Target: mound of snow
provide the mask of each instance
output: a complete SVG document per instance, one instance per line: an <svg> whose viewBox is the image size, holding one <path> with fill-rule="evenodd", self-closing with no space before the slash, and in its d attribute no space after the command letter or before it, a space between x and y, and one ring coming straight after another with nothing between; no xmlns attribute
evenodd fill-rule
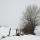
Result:
<svg viewBox="0 0 40 40"><path fill-rule="evenodd" d="M40 26L36 26L34 32L36 35L40 35Z"/></svg>

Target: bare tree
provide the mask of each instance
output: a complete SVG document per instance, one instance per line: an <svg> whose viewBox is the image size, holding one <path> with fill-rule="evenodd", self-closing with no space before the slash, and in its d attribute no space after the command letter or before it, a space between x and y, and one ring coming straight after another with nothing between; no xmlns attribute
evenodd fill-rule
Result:
<svg viewBox="0 0 40 40"><path fill-rule="evenodd" d="M29 6L26 8L26 12L24 14L22 19L24 23L23 25L24 25L26 20L28 21L28 25L26 22L26 24L22 30L24 33L25 34L34 34L35 25L36 26L40 24L40 22L38 22L40 18L39 13L40 15L40 8L36 7L38 6L32 5L34 6Z"/></svg>

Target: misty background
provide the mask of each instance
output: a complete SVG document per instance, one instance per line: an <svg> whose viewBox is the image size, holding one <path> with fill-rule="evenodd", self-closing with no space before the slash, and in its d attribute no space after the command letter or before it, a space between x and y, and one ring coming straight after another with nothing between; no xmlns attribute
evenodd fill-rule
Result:
<svg viewBox="0 0 40 40"><path fill-rule="evenodd" d="M19 22L20 24L20 20L22 16L23 12L24 10L25 12L25 8L29 5L36 5L40 6L40 0L0 0L0 25L4 26L2 25L6 26L4 25L10 26L14 28L16 28L18 25ZM29 1L30 1L30 2L29 3Z"/></svg>

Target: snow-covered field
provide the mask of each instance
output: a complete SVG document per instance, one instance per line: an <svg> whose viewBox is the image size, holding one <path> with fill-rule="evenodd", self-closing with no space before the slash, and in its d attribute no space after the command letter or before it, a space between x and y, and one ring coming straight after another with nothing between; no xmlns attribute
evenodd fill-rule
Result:
<svg viewBox="0 0 40 40"><path fill-rule="evenodd" d="M17 36L11 36L16 34L16 31L12 29L11 33L9 37L6 35L8 35L10 27L7 28L3 27L1 28L0 29L0 40L40 40L40 36L36 35L29 35ZM7 36L7 37L1 39L2 36Z"/></svg>
<svg viewBox="0 0 40 40"><path fill-rule="evenodd" d="M0 28L0 37L3 36L5 36L9 34L9 31L10 27L4 27ZM16 31L11 28L12 30L11 29L11 34L9 35L15 35Z"/></svg>
<svg viewBox="0 0 40 40"><path fill-rule="evenodd" d="M0 39L1 40L40 40L40 36L36 36L30 35L26 35L22 36L15 36L7 37L3 39Z"/></svg>

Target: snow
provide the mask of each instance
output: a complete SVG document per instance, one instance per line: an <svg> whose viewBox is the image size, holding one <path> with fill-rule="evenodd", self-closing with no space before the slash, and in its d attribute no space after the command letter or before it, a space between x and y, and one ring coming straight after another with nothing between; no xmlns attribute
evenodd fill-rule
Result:
<svg viewBox="0 0 40 40"><path fill-rule="evenodd" d="M0 36L5 36L9 34L9 31L10 27L3 27L1 28L0 29ZM12 29L10 35L10 36L15 35L16 32L14 28L14 30L11 28Z"/></svg>
<svg viewBox="0 0 40 40"><path fill-rule="evenodd" d="M36 35L40 35L40 25L38 26L36 26L34 32Z"/></svg>
<svg viewBox="0 0 40 40"><path fill-rule="evenodd" d="M27 35L23 35L22 37L22 35L18 36L12 36L16 34L16 31L11 28L12 29L11 32L10 36L7 36L8 35L10 27L4 28L6 27L2 27L1 29L0 27L0 40L40 40L40 35L39 36L36 34L40 34L38 33L35 31L36 35L30 35L32 34ZM40 27L36 27L35 29L38 28L39 29L38 32L40 31ZM2 36L6 36L5 38L2 38Z"/></svg>
<svg viewBox="0 0 40 40"><path fill-rule="evenodd" d="M40 40L40 36L29 35L25 35L23 36L15 36L7 37L3 39L0 40Z"/></svg>
<svg viewBox="0 0 40 40"><path fill-rule="evenodd" d="M10 36L17 34L16 33L15 29L13 30L12 28Z"/></svg>
<svg viewBox="0 0 40 40"><path fill-rule="evenodd" d="M0 28L0 36L4 36L5 35L6 36L7 35L9 31L9 27L7 28L4 27Z"/></svg>

